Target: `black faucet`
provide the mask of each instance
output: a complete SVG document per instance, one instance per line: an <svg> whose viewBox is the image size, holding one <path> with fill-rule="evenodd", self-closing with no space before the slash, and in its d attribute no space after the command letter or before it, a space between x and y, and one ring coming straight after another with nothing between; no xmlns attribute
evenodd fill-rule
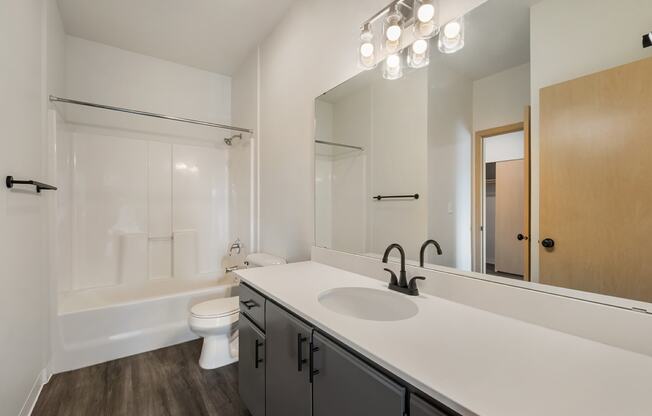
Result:
<svg viewBox="0 0 652 416"><path fill-rule="evenodd" d="M412 296L418 296L419 292L416 283L417 280L425 280L425 277L415 277L411 279L409 283L407 282L405 266L405 258L406 258L404 249L398 243L393 243L388 246L383 256L382 262L387 263L390 252L395 248L399 251L401 258L401 268L398 280L395 273L390 268L385 268L384 270L390 273L391 276L388 288L391 290L397 291Z"/></svg>
<svg viewBox="0 0 652 416"><path fill-rule="evenodd" d="M425 251L428 246L428 245L432 244L436 247L437 255L442 255L443 253L441 248L438 242L432 239L425 241L422 245L420 251L420 267L424 268L424 263Z"/></svg>

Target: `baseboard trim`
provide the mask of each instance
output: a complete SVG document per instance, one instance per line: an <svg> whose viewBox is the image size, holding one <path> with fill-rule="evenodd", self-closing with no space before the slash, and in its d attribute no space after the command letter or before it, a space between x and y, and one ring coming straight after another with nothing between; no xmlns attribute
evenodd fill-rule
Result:
<svg viewBox="0 0 652 416"><path fill-rule="evenodd" d="M48 366L40 371L26 400L18 416L30 416L33 410L44 385L48 382L50 377L51 373Z"/></svg>

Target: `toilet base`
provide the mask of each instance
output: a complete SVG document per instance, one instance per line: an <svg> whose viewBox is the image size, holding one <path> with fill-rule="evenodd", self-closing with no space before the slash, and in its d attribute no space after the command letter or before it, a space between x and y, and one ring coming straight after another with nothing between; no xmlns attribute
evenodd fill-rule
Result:
<svg viewBox="0 0 652 416"><path fill-rule="evenodd" d="M238 361L238 337L236 332L235 336L230 337L224 334L219 335L207 336L203 338L203 342L202 349L199 361L199 364L202 369L210 370L222 367Z"/></svg>

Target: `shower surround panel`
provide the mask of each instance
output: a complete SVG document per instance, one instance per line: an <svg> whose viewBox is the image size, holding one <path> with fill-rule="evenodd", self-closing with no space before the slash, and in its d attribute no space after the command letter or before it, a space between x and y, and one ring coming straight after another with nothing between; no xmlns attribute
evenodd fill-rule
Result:
<svg viewBox="0 0 652 416"><path fill-rule="evenodd" d="M59 178L71 188L59 196L65 200L58 203L59 236L70 240L69 265L60 264L59 292L142 282L149 279L172 278L218 277L221 273L221 260L229 241L229 177L228 168L229 150L212 146L190 145L125 137L118 129L99 133L74 126L68 134L59 134L57 142ZM63 276L66 270L73 274L69 277ZM64 230L68 224L72 230Z"/></svg>

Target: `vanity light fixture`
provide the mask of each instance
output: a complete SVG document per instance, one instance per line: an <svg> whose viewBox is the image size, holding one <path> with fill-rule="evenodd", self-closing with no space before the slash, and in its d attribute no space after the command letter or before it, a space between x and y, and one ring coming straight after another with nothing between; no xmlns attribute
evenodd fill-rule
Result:
<svg viewBox="0 0 652 416"><path fill-rule="evenodd" d="M400 78L403 76L402 53L395 53L387 56L384 62L383 71L383 78L390 80L395 80Z"/></svg>
<svg viewBox="0 0 652 416"><path fill-rule="evenodd" d="M359 59L359 63L362 69L369 70L375 68L376 64L376 58L375 51L374 38L370 22L363 25L360 37L360 46L358 51Z"/></svg>
<svg viewBox="0 0 652 416"><path fill-rule="evenodd" d="M403 32L403 17L400 11L399 6L398 2L391 7L384 21L383 27L383 31L385 39L384 46L385 44L385 50L390 54L398 51L401 46L401 39Z"/></svg>
<svg viewBox="0 0 652 416"><path fill-rule="evenodd" d="M651 47L652 45L652 32L649 33L643 36L643 47L646 48Z"/></svg>
<svg viewBox="0 0 652 416"><path fill-rule="evenodd" d="M429 64L429 44L428 40L422 39L418 39L409 47L407 61L408 65L413 68L423 68Z"/></svg>
<svg viewBox="0 0 652 416"><path fill-rule="evenodd" d="M459 18L448 22L439 33L438 46L439 50L443 53L448 54L454 53L460 50L464 47L464 18L463 16Z"/></svg>
<svg viewBox="0 0 652 416"><path fill-rule="evenodd" d="M439 11L439 7L438 0L414 0L414 14L415 18L414 29L415 36L420 39L428 39L434 37L439 31L439 19L438 15Z"/></svg>
<svg viewBox="0 0 652 416"><path fill-rule="evenodd" d="M446 54L454 53L462 49L465 43L465 37L464 16L456 18L440 28L439 24L440 0L395 0L364 22L361 28L360 43L357 52L360 67L367 70L375 68L378 63L384 60L382 70L384 79L394 80L402 77L405 65L414 68L422 68L429 65L431 42L428 40L438 35L437 43L439 51ZM374 30L375 22L382 23L382 34L375 37L379 40L374 40L374 32L381 33L380 27Z"/></svg>

